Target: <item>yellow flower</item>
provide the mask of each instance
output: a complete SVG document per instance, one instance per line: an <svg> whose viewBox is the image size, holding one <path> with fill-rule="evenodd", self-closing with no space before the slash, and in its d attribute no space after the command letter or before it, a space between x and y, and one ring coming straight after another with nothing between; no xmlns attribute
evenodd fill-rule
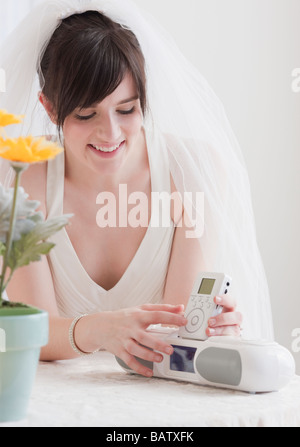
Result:
<svg viewBox="0 0 300 447"><path fill-rule="evenodd" d="M3 127L14 124L18 124L22 122L23 116L18 116L11 114L10 114L4 110L0 110L0 127Z"/></svg>
<svg viewBox="0 0 300 447"><path fill-rule="evenodd" d="M0 137L0 157L7 159L14 162L31 163L42 162L54 158L64 150L55 144L46 140L44 137L39 138L35 138L31 136L27 137L21 137L13 139L4 139Z"/></svg>

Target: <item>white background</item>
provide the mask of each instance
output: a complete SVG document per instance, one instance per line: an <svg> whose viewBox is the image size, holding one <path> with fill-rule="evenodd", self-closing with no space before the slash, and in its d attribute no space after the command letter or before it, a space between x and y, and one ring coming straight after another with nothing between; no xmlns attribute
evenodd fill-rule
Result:
<svg viewBox="0 0 300 447"><path fill-rule="evenodd" d="M248 168L253 196L253 204L256 217L258 240L266 270L271 294L276 340L291 350L300 344L291 334L297 327L300 336L300 296L298 280L300 276L300 114L300 94L292 91L292 71L300 65L300 0L133 0L141 7L152 13L171 33L184 53L199 69L209 81L224 104L233 128L241 145ZM0 35L1 39L33 5L44 0L0 0ZM297 373L300 374L300 353L293 352L297 366Z"/></svg>

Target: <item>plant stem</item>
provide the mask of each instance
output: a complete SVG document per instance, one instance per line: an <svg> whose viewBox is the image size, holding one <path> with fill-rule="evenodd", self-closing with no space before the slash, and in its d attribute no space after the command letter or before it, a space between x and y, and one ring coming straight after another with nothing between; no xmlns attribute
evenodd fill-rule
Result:
<svg viewBox="0 0 300 447"><path fill-rule="evenodd" d="M6 249L4 257L1 276L0 287L0 308L3 304L3 293L8 283L4 284L5 280L6 273L7 271L10 254L13 241L13 236L16 219L17 209L18 190L20 182L21 175L25 167L13 166L13 168L16 172L16 176L14 188L14 192L12 208L11 212L9 230L7 236L6 245Z"/></svg>

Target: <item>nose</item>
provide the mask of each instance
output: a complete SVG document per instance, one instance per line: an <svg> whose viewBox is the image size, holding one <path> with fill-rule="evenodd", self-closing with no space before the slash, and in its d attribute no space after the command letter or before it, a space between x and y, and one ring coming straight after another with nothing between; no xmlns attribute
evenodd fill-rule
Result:
<svg viewBox="0 0 300 447"><path fill-rule="evenodd" d="M103 143L116 143L119 141L121 134L121 129L120 124L117 118L117 117L108 114L101 116L97 125L97 132L99 137Z"/></svg>

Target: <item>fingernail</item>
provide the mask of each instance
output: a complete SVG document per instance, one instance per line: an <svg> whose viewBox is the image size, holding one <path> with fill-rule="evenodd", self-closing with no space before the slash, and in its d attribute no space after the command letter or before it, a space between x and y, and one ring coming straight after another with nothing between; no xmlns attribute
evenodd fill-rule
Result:
<svg viewBox="0 0 300 447"><path fill-rule="evenodd" d="M216 301L218 304L222 302L222 298L218 296L216 297Z"/></svg>
<svg viewBox="0 0 300 447"><path fill-rule="evenodd" d="M209 322L209 326L215 326L216 324L216 320L214 319L210 319Z"/></svg>
<svg viewBox="0 0 300 447"><path fill-rule="evenodd" d="M208 328L209 334L210 335L214 335L216 332L216 330L211 328Z"/></svg>
<svg viewBox="0 0 300 447"><path fill-rule="evenodd" d="M170 348L166 348L165 351L168 355L171 355L173 352L173 348L169 347Z"/></svg>

